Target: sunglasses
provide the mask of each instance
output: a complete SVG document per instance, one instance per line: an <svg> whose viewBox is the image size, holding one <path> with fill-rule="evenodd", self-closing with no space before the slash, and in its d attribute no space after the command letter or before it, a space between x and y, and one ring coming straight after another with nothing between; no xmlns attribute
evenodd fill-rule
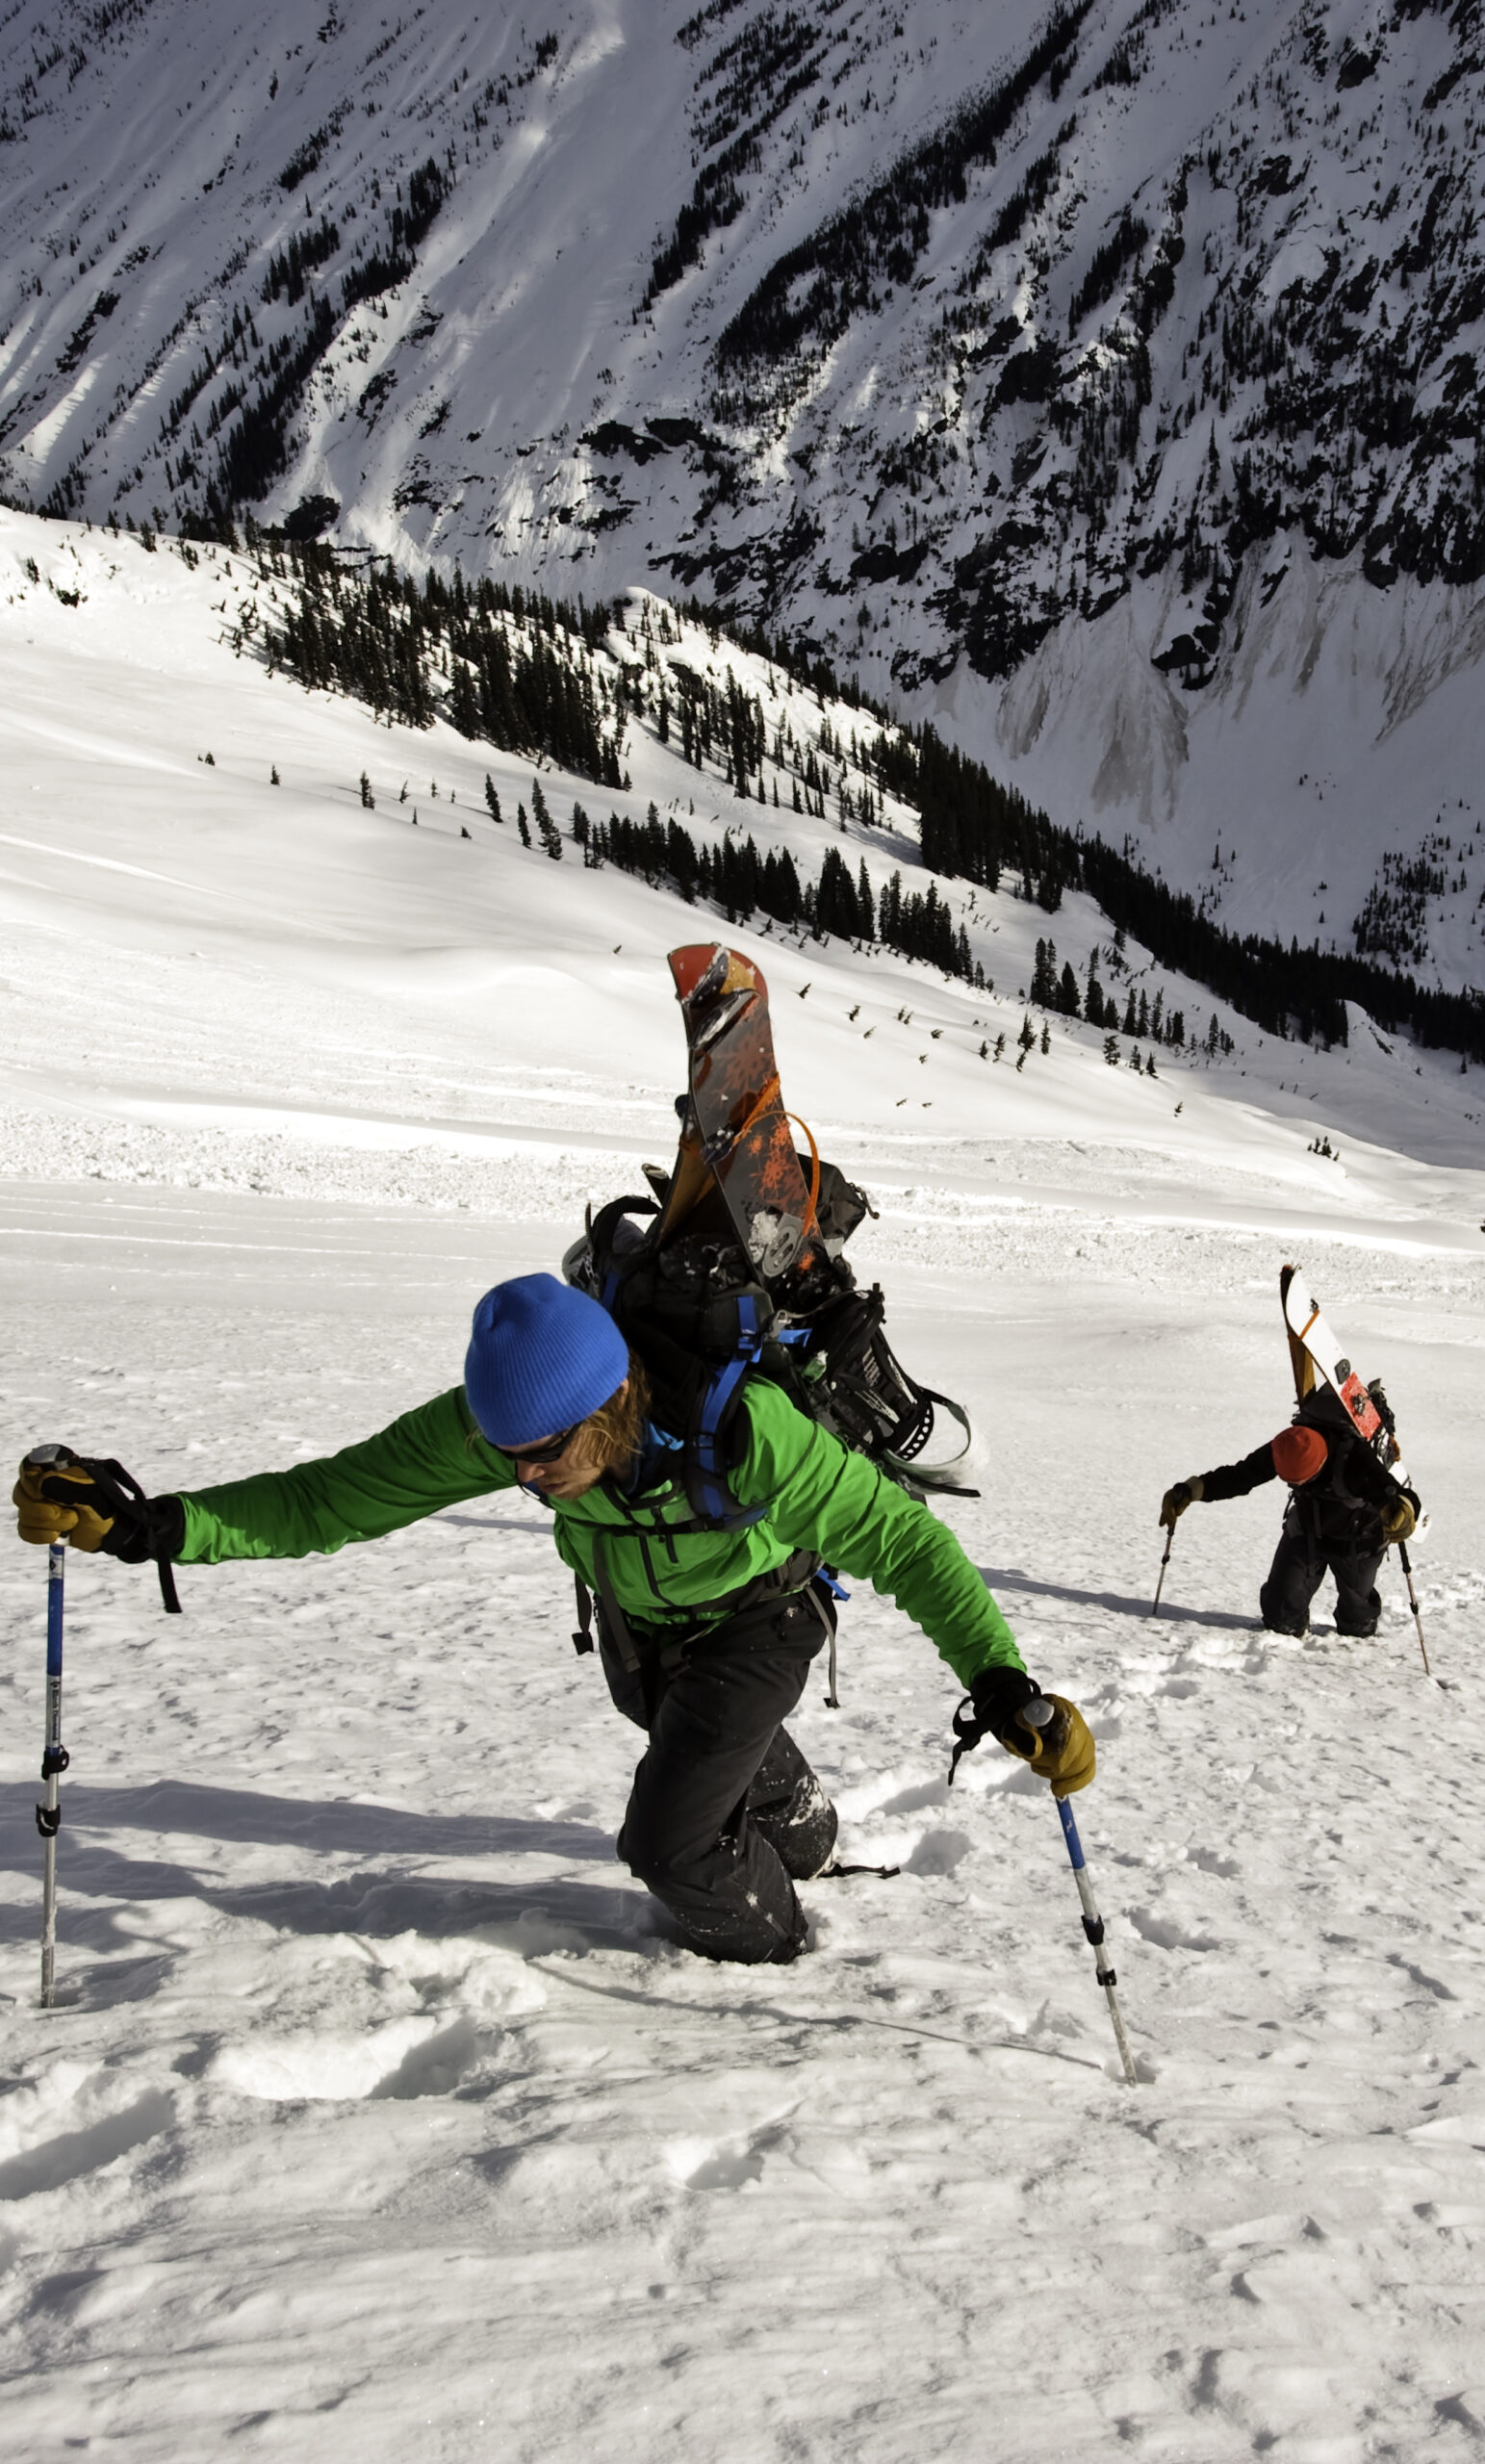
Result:
<svg viewBox="0 0 1485 2464"><path fill-rule="evenodd" d="M553 1466L566 1451L582 1424L577 1423L542 1443L517 1448L498 1445L492 1440L493 1449L514 1463L524 1462L535 1466Z"/></svg>

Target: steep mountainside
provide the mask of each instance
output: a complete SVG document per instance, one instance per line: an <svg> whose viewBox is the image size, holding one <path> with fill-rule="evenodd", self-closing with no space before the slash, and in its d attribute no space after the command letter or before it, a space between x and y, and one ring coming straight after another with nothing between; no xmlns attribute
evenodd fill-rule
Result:
<svg viewBox="0 0 1485 2464"><path fill-rule="evenodd" d="M1257 0L1208 9L1176 0L1006 0L992 11L946 1L579 0L546 13L432 0L410 15L328 0L321 24L269 0L250 19L165 0L67 1L0 28L0 483L21 504L212 526L249 506L395 552L601 596L640 578L791 629L1017 775L1063 818L1141 833L1155 862L1233 922L1376 946L1460 983L1478 971L1470 863L1485 520L1479 342L1485 254L1475 205L1485 60L1478 0Z"/></svg>

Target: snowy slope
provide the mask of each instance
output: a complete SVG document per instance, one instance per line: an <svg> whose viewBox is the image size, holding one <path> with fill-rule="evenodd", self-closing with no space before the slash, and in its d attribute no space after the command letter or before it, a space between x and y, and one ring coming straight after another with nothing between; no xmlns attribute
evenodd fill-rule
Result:
<svg viewBox="0 0 1485 2464"><path fill-rule="evenodd" d="M345 1024L299 1037L294 1061L309 1112L421 1115L424 1058L468 1052L472 1010L483 1060L475 1087L449 1080L448 1127L500 1115L500 1073L542 1068L591 1075L594 1039L652 1090L648 1148L666 1145L676 1053L662 961L666 947L722 932L723 920L611 869L585 872L571 842L560 869L519 843L509 818L531 790L532 766L437 726L425 732L377 723L366 708L300 687L236 648L244 606L268 606L269 587L242 556L208 551L195 570L133 539L0 514L0 633L9 676L2 715L10 785L1 852L9 911L43 936L16 948L9 1079L17 1100L77 1079L82 1109L150 1119L198 1065L198 1037L219 1036L217 1068L241 1076L243 1101L275 1078L284 971L304 983L296 1000L346 1003ZM1052 917L1013 894L936 883L994 988L988 994L890 955L757 937L776 997L809 1032L790 1061L791 1084L815 1117L916 1146L925 1136L1111 1137L1181 1153L1215 1136L1222 1159L1305 1189L1337 1213L1370 1173L1370 1140L1430 1163L1474 1167L1482 1154L1476 1073L1359 1023L1348 1046L1329 1052L1276 1040L1131 944L1121 962L1092 902L1074 893ZM565 834L574 802L641 819L652 803L714 843L728 831L790 850L807 875L832 845L882 887L891 868L923 885L911 815L888 801L883 821L814 819L734 794L712 764L696 769L650 728L629 728L625 792L549 773L546 797ZM125 1064L138 1031L121 1015L70 1073L33 1000L35 952L99 936L161 960L156 999L188 1021L179 1065L164 1069L152 1029L148 1085L134 1086ZM1103 1031L1053 1015L1051 1052L1014 1067L1038 937L1084 977L1095 947L1110 989L1134 983L1190 1022L1185 1055L1161 1046L1156 1079L1131 1070L1137 1038L1118 1042L1119 1068L1105 1066ZM806 744L851 736L860 715L799 688L759 658L689 627L653 655L735 678ZM339 1101L352 1017L375 1052L387 1041L372 1020L390 981L418 1019L417 1059L379 1061L387 1094ZM1234 1040L1230 1057L1192 1049L1212 1015ZM627 636L609 635L610 668L642 644L642 603ZM1313 1139L1344 1137L1341 1165L1308 1153ZM507 819L498 829L483 806L489 773ZM356 784L364 770L376 802L364 809ZM981 1057L1005 1034L1006 1062Z"/></svg>
<svg viewBox="0 0 1485 2464"><path fill-rule="evenodd" d="M210 6L60 4L0 27L0 484L35 506L167 520L248 500L397 553L607 594L646 580L786 624L1020 778L1062 819L1135 835L1170 881L1208 893L1225 923L1346 943L1371 891L1424 858L1390 946L1452 984L1477 980L1480 871L1430 860L1429 839L1472 834L1481 547L1478 342L1485 278L1475 219L1482 75L1474 6L1094 1L977 10L947 0L700 8L577 0L541 22L504 5L395 14L350 0L316 24L271 0L245 23ZM1235 860L1214 873L1211 849L1230 830Z"/></svg>
<svg viewBox="0 0 1485 2464"><path fill-rule="evenodd" d="M681 1956L611 1853L635 1745L569 1645L570 1592L528 1506L474 1507L337 1560L186 1573L184 1620L166 1626L148 1578L98 1561L70 1566L58 2011L36 2011L43 1582L33 1553L0 1550L7 1626L0 1892L0 2301L8 2451L29 2460L86 2445L147 2464L237 2454L373 2462L903 2464L946 2454L1011 2464L1466 2457L1479 2443L1479 1855L1481 1161L1472 1075L1354 1028L1348 1055L1273 1046L1235 1019L1232 1057L1112 1069L1081 1026L1011 1065L1041 911L1005 893L960 908L998 984L989 997L899 960L736 933L770 972L787 1093L882 1207L853 1243L911 1366L971 1405L982 1498L944 1508L1002 1601L1032 1667L1088 1706L1102 1765L1079 1810L1142 2076L1121 2087L1056 1823L1042 1793L989 1749L944 1787L953 1684L915 1631L870 1595L845 1611L840 1711L807 1692L799 1732L842 1806L846 1857L904 1871L810 1887L814 1955L767 1982ZM61 1434L167 1489L313 1454L361 1434L457 1377L471 1301L496 1275L554 1263L582 1211L669 1150L680 1040L662 953L723 923L619 873L556 863L482 816L487 765L509 812L532 773L452 735L395 729L233 654L247 567L10 514L0 518L0 1257L12 1447ZM1375 1644L1266 1636L1253 1610L1275 1517L1265 1494L1182 1521L1158 1623L1148 1621L1165 1483L1260 1442L1287 1414L1276 1268L1294 1256L1395 1402L1434 1527L1417 1561L1438 1687L1427 1685L1395 1570ZM840 845L835 827L765 814L636 729L624 805ZM1101 923L1074 899L1049 922L1081 964ZM545 772L554 814L593 788Z"/></svg>

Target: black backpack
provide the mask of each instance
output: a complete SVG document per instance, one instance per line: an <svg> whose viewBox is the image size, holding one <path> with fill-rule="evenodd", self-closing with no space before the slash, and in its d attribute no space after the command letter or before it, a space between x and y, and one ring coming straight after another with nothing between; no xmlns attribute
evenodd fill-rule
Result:
<svg viewBox="0 0 1485 2464"><path fill-rule="evenodd" d="M919 1500L930 1490L974 1497L950 1476L972 1440L969 1419L960 1404L914 1380L898 1362L884 1336L884 1299L879 1284L862 1293L841 1252L852 1232L872 1209L867 1194L832 1165L820 1162L815 1215L829 1263L804 1295L783 1278L770 1291L734 1239L719 1233L681 1233L660 1243L655 1237L670 1180L654 1167L645 1167L653 1195L620 1197L588 1216L587 1228L562 1260L565 1280L598 1298L613 1318L651 1381L653 1421L682 1442L686 1491L698 1522L711 1527L739 1527L761 1519L768 1507L742 1508L730 1486L735 1415L746 1377L761 1375L781 1386L798 1407ZM940 1412L962 1430L962 1441L945 1462L922 1460ZM814 1159L800 1157L807 1179Z"/></svg>
<svg viewBox="0 0 1485 2464"><path fill-rule="evenodd" d="M1307 1396L1293 1416L1293 1425L1312 1427L1324 1437L1330 1450L1328 1460L1317 1478L1296 1494L1300 1511L1322 1538L1372 1540L1381 1511L1395 1496L1416 1494L1399 1488L1385 1468L1388 1444L1395 1425L1378 1380L1373 1398L1383 1415L1382 1424L1370 1442L1360 1435L1344 1403L1328 1385L1319 1384Z"/></svg>

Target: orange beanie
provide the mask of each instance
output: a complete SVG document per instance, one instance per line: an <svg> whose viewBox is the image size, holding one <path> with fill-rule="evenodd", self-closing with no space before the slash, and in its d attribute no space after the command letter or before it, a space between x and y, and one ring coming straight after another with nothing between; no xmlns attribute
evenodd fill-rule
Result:
<svg viewBox="0 0 1485 2464"><path fill-rule="evenodd" d="M1328 1458L1329 1450L1325 1438L1318 1429L1305 1425L1295 1425L1285 1429L1271 1441L1271 1450L1276 1473L1287 1484L1296 1487L1308 1483L1322 1470Z"/></svg>

